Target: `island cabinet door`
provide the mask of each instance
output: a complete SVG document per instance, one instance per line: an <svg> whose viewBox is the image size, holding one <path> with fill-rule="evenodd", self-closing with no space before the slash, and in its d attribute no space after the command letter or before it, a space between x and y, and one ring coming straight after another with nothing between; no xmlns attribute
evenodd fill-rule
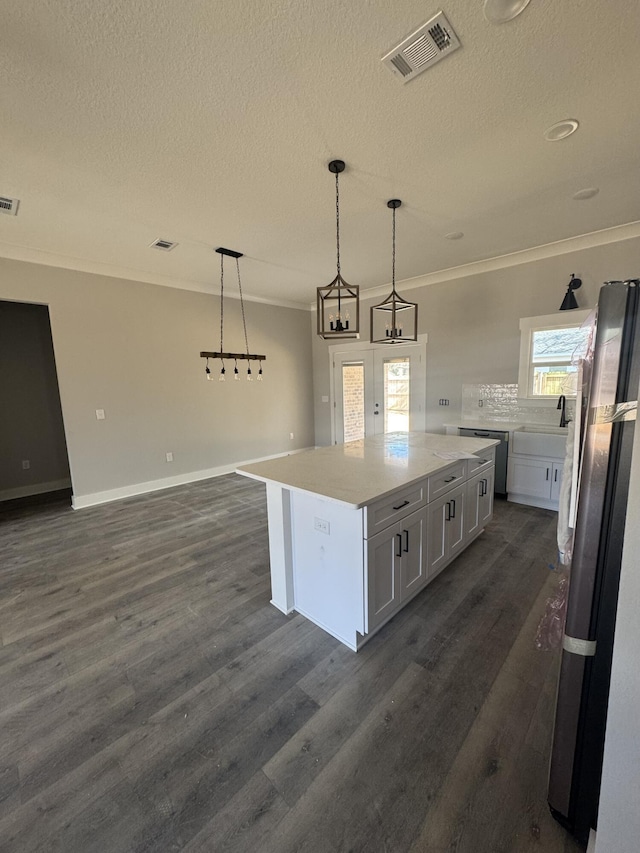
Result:
<svg viewBox="0 0 640 853"><path fill-rule="evenodd" d="M401 601L401 571L403 540L402 523L396 523L367 541L367 561L366 584L367 615L365 613L365 631L370 632L383 623L398 607Z"/></svg>
<svg viewBox="0 0 640 853"><path fill-rule="evenodd" d="M401 523L401 536L402 542L401 555L401 599L405 600L413 595L426 583L427 575L427 559L426 555L427 533L427 513L426 508L413 513Z"/></svg>
<svg viewBox="0 0 640 853"><path fill-rule="evenodd" d="M491 520L493 509L494 471L491 469L473 477L467 484L464 511L466 534L469 539L474 538L485 526Z"/></svg>
<svg viewBox="0 0 640 853"><path fill-rule="evenodd" d="M465 493L467 484L463 484L428 505L428 562L427 573L429 577L435 574L448 563L450 559L462 549L466 541L465 528Z"/></svg>
<svg viewBox="0 0 640 853"><path fill-rule="evenodd" d="M494 468L484 473L482 479L484 483L483 492L480 499L480 510L479 514L480 526L483 527L491 521L493 514L494 484Z"/></svg>

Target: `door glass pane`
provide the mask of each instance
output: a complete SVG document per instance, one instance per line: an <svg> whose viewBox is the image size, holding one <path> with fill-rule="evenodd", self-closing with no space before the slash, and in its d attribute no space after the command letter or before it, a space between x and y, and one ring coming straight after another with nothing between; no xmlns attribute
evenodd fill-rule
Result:
<svg viewBox="0 0 640 853"><path fill-rule="evenodd" d="M383 366L384 374L384 432L409 431L410 393L410 357L385 359Z"/></svg>
<svg viewBox="0 0 640 853"><path fill-rule="evenodd" d="M342 364L343 412L344 441L347 442L364 438L365 432L364 403L364 366L363 362Z"/></svg>

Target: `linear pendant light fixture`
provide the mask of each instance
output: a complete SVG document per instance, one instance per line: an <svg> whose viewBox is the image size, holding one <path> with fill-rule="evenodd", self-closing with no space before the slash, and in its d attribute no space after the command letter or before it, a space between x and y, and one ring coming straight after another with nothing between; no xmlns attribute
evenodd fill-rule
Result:
<svg viewBox="0 0 640 853"><path fill-rule="evenodd" d="M239 266L239 259L244 255L235 251L221 247L214 250L221 255L220 289L220 350L216 352L200 351L200 357L207 359L205 368L206 378L210 380L214 379L209 366L209 359L220 359L222 364L218 377L219 381L225 381L226 375L225 360L234 360L234 379L239 381L240 377L237 360L246 360L248 364L246 379L251 382L253 378L251 367L251 361L259 361L257 380L262 381L263 375L262 362L266 360L266 355L251 354L249 349L244 305ZM224 260L225 256L234 258L236 262L237 275L246 352L224 352Z"/></svg>
<svg viewBox="0 0 640 853"><path fill-rule="evenodd" d="M387 206L392 209L392 289L390 295L382 302L370 308L371 322L371 330L370 339L371 343L397 344L398 343L417 342L417 315L418 307L416 303L409 302L398 295L395 284L396 230L396 210L403 204L398 198L387 201Z"/></svg>
<svg viewBox="0 0 640 853"><path fill-rule="evenodd" d="M341 160L333 160L328 165L329 172L335 174L336 188L336 237L337 259L337 275L329 285L317 288L317 334L324 339L343 338L357 338L359 334L359 287L350 285L342 278L340 263L340 231L339 208L339 174L345 170L345 163Z"/></svg>

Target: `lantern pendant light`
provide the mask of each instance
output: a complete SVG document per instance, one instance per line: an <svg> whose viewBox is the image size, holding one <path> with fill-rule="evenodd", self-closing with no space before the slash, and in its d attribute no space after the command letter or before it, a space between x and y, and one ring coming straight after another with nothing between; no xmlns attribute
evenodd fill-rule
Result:
<svg viewBox="0 0 640 853"><path fill-rule="evenodd" d="M387 206L392 209L392 287L391 294L382 302L370 308L371 320L371 330L370 339L371 343L395 344L400 343L417 342L417 315L418 307L416 303L409 302L398 295L395 284L396 226L396 209L400 207L402 202L398 198L387 201Z"/></svg>
<svg viewBox="0 0 640 853"><path fill-rule="evenodd" d="M333 160L328 165L329 172L335 174L336 188L336 237L337 259L337 275L329 285L317 288L317 334L324 339L343 338L359 338L359 287L350 285L342 278L340 263L339 181L339 174L345 170L345 163L341 160Z"/></svg>

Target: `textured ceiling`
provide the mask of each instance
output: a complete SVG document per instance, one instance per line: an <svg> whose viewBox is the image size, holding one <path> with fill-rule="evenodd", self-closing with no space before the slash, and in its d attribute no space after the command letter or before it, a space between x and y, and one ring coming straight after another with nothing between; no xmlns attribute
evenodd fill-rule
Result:
<svg viewBox="0 0 640 853"><path fill-rule="evenodd" d="M0 58L2 126L0 193L21 199L18 217L0 216L0 254L214 292L218 289L218 258L211 249L221 245L244 252L243 288L254 297L307 305L335 273L334 179L325 166L331 158L344 158L348 168L341 178L342 270L346 280L367 289L390 280L390 214L385 201L399 196L397 276L400 280L639 220L640 24L637 1L533 0L519 18L499 27L484 20L481 0L445 0L441 6L410 0L347 3L336 0L192 0L188 3L171 0L1 0ZM381 56L442 7L462 43L462 48L404 86L380 63ZM549 144L543 130L563 118L578 118L581 129L568 139ZM180 242L170 254L151 250L147 245L159 237ZM591 185L601 190L591 201L573 201L572 193ZM464 231L461 241L443 239L451 231Z"/></svg>

